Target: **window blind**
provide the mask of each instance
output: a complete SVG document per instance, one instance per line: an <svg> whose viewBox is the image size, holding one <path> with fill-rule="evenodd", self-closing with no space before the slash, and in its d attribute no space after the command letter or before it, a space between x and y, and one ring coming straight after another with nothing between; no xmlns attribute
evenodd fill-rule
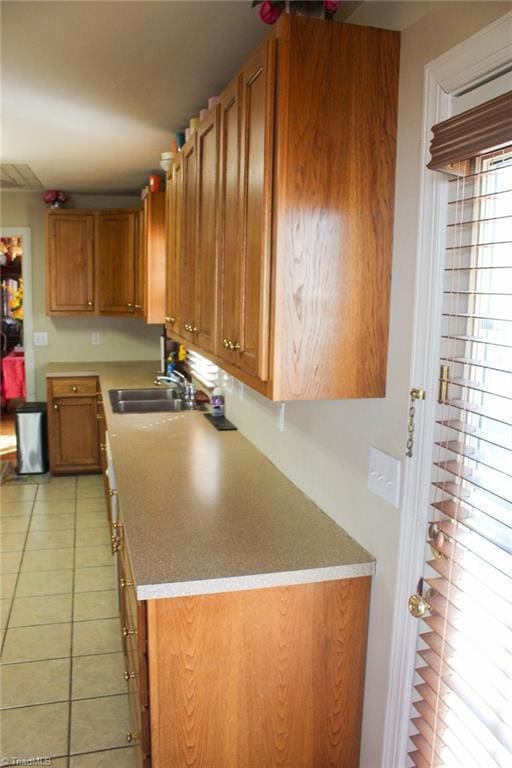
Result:
<svg viewBox="0 0 512 768"><path fill-rule="evenodd" d="M441 371L432 472L431 515L427 533L427 560L423 583L430 610L421 620L411 734L411 764L420 768L510 768L512 764L512 127L508 147L467 161L464 174L450 180L442 308Z"/></svg>

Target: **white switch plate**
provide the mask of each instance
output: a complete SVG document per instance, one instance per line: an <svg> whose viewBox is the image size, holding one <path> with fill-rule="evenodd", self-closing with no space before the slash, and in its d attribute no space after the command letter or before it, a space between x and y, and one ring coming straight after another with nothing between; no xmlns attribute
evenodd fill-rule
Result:
<svg viewBox="0 0 512 768"><path fill-rule="evenodd" d="M397 508L399 507L400 501L400 484L401 462L392 456L370 445L369 458L368 481L368 488L373 492Z"/></svg>
<svg viewBox="0 0 512 768"><path fill-rule="evenodd" d="M101 337L99 332L92 332L91 335L91 341L92 345L99 345L101 342Z"/></svg>
<svg viewBox="0 0 512 768"><path fill-rule="evenodd" d="M33 339L34 346L48 346L48 332L34 332Z"/></svg>

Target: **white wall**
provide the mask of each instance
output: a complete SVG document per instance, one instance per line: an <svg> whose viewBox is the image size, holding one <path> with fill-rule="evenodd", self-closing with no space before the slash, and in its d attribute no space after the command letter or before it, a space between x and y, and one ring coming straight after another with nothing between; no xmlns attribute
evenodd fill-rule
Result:
<svg viewBox="0 0 512 768"><path fill-rule="evenodd" d="M33 330L48 332L48 347L34 347L36 390L36 399L46 399L45 368L47 362L125 360L159 359L159 337L162 326L148 325L139 318L110 318L106 317L86 318L75 317L63 318L48 317L45 313L45 206L41 199L42 191L33 192L3 192L2 197L2 225L10 227L27 227L31 228L32 250ZM73 207L91 209L136 207L141 203L138 198L122 196L74 195L70 203ZM98 345L91 345L91 331L100 331L102 342Z"/></svg>
<svg viewBox="0 0 512 768"><path fill-rule="evenodd" d="M511 3L476 2L388 3L365 3L349 22L402 29L402 45L393 270L387 396L382 400L294 403L285 405L285 431L277 430L278 406L234 382L227 392L227 415L286 475L377 558L377 574L373 582L361 764L362 768L397 768L382 764L383 734L387 691L400 512L368 491L366 486L369 445L374 445L404 461L408 399L416 242L418 223L418 199L423 88L423 69L425 64L510 10Z"/></svg>

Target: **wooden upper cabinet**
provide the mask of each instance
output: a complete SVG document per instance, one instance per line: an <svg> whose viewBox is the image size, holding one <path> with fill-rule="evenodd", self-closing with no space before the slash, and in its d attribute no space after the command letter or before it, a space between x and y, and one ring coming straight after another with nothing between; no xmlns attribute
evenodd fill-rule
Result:
<svg viewBox="0 0 512 768"><path fill-rule="evenodd" d="M96 239L96 244L98 268L98 307L101 314L124 314L134 312L135 296L135 212L98 213Z"/></svg>
<svg viewBox="0 0 512 768"><path fill-rule="evenodd" d="M94 226L94 213L67 213L50 212L47 219L47 233L48 237L47 250L47 314L52 315L94 314L95 308Z"/></svg>
<svg viewBox="0 0 512 768"><path fill-rule="evenodd" d="M240 335L240 312L241 290L240 273L241 263L239 259L241 239L239 228L240 222L239 189L241 105L241 77L237 76L222 93L220 100L220 181L218 215L219 267L218 355L227 362L233 364L233 350L229 347Z"/></svg>
<svg viewBox="0 0 512 768"><path fill-rule="evenodd" d="M167 257L166 262L167 266L166 275L166 314L165 318L166 328L171 333L181 328L180 317L181 312L179 298L179 290L180 286L179 269L181 255L182 241L182 174L183 168L181 152L175 158L167 176L166 209L166 243Z"/></svg>
<svg viewBox="0 0 512 768"><path fill-rule="evenodd" d="M179 252L179 290L181 314L180 321L180 330L184 337L193 341L198 328L195 316L196 309L195 292L196 264L196 236L197 192L197 134L195 133L184 146L182 160L183 167L182 190L182 235Z"/></svg>
<svg viewBox="0 0 512 768"><path fill-rule="evenodd" d="M391 266L400 34L396 32L355 25L332 23L283 14L276 24L277 59L275 128L276 140L273 205L273 249L272 398L276 400L300 400L379 397L385 396Z"/></svg>
<svg viewBox="0 0 512 768"><path fill-rule="evenodd" d="M197 138L197 223L195 277L195 304L194 317L197 328L194 339L203 349L213 352L215 348L216 338L217 290L217 217L219 181L218 168L219 150L218 109L214 108L204 119L199 126Z"/></svg>
<svg viewBox="0 0 512 768"><path fill-rule="evenodd" d="M142 220L143 226L140 258L142 262L142 274L139 278L142 282L142 301L135 302L142 305L139 309L147 323L163 323L165 318L165 272L166 268L165 221L165 192L150 192L144 199Z"/></svg>
<svg viewBox="0 0 512 768"><path fill-rule="evenodd" d="M175 327L172 331L205 352L229 372L275 401L381 397L385 395L389 315L400 34L392 31L325 21L283 13L266 42L258 48L221 96L218 226L218 313L216 350L195 334L187 336ZM214 227L206 217L195 231L192 225L194 199L191 175L196 143L190 141L182 153L184 206L180 271L180 288L184 321L197 325L197 312L191 312L191 292L198 264L190 258L204 235L203 225ZM204 306L208 312L211 301L208 296Z"/></svg>

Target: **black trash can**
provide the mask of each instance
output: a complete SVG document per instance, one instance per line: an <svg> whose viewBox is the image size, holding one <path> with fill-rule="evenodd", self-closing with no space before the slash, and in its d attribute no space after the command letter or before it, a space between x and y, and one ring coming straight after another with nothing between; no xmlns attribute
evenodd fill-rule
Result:
<svg viewBox="0 0 512 768"><path fill-rule="evenodd" d="M47 409L46 402L27 402L15 408L15 426L17 446L17 463L16 470L18 474L29 474L44 473L48 471Z"/></svg>

